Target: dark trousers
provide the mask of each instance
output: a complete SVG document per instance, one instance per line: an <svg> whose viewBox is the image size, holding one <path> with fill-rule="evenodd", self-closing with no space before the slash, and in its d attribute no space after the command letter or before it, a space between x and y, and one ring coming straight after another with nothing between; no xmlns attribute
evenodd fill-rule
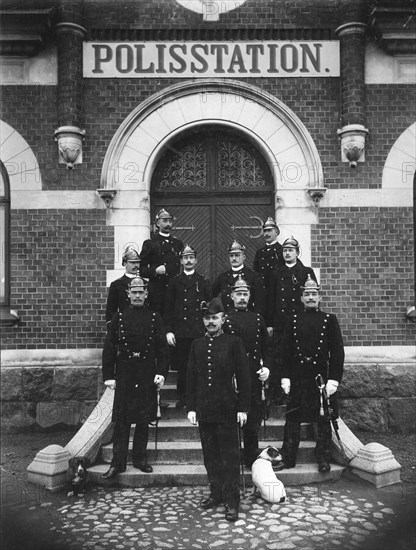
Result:
<svg viewBox="0 0 416 550"><path fill-rule="evenodd" d="M258 432L261 424L262 414L262 405L257 403L251 403L251 404L246 423L243 427L244 455L244 462L246 466L250 467L259 454Z"/></svg>
<svg viewBox="0 0 416 550"><path fill-rule="evenodd" d="M284 431L284 439L281 453L283 460L287 466L291 467L295 466L297 453L300 441L300 420L288 419L287 416ZM318 463L324 460L328 462L330 461L331 427L329 417L326 413L324 416L319 416L316 425L316 439L315 456Z"/></svg>
<svg viewBox="0 0 416 550"><path fill-rule="evenodd" d="M220 502L231 507L238 507L240 498L239 487L240 457L240 452L238 440L238 426L237 422L223 423L200 422L199 423L199 429L204 459L204 463L207 473L212 497Z"/></svg>
<svg viewBox="0 0 416 550"><path fill-rule="evenodd" d="M128 449L130 435L131 423L117 422L115 424L113 442L113 457L110 465L113 466L122 472L126 470ZM133 440L133 446L132 457L133 465L141 464L146 462L146 451L148 440L149 425L146 422L141 424L136 424Z"/></svg>
<svg viewBox="0 0 416 550"><path fill-rule="evenodd" d="M186 389L187 367L189 354L193 338L182 338L178 337L176 340L176 346L171 349L172 364L173 370L177 370L177 392L179 400L185 400L186 396Z"/></svg>

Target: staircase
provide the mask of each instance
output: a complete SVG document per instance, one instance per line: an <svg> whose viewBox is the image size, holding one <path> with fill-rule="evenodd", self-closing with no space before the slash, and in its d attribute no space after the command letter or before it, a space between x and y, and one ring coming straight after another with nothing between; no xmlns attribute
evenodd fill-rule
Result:
<svg viewBox="0 0 416 550"><path fill-rule="evenodd" d="M176 409L176 373L171 371L161 392L162 410L162 417L158 425L157 458L155 450L155 427L151 426L149 432L148 461L153 467L153 474L145 474L131 465L131 440L129 448L129 454L127 470L116 477L115 484L129 487L164 486L207 485L206 471L204 466L198 428L188 421L185 409ZM301 427L301 440L297 460L297 465L294 469L282 470L277 475L285 485L301 485L339 479L345 468L336 464L331 464L331 471L325 474L318 473L314 456L315 442L312 436L312 426L304 423ZM284 407L272 407L271 418L267 421L266 431L262 425L259 431L259 447L263 448L270 444L281 449L284 429ZM102 445L97 463L88 470L92 481L100 485L107 485L111 482L100 479L100 475L108 470L112 455L112 444ZM251 483L251 471L246 467L244 471L245 482L248 487Z"/></svg>

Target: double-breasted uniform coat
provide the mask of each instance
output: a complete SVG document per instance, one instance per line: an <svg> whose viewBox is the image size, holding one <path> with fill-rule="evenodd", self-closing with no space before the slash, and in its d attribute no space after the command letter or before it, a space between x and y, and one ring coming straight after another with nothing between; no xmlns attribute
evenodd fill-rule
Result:
<svg viewBox="0 0 416 550"><path fill-rule="evenodd" d="M138 307L130 306L122 312L116 313L110 323L103 350L102 367L104 381L115 379L116 383L112 419L115 424L113 466L123 472L126 466L128 441L131 423L137 424L133 444L133 464L145 462L148 431L148 424L156 419L157 393L154 378L156 374L166 377L169 363L169 352L162 320L158 313L150 311L146 306Z"/></svg>
<svg viewBox="0 0 416 550"><path fill-rule="evenodd" d="M262 401L262 384L257 373L262 366L261 360L265 361L264 366L270 368L265 358L266 349L268 336L265 322L261 315L248 310L241 310L235 309L228 313L224 325L224 332L231 334L235 334L241 338L244 344L247 354L249 362L251 389L251 398L250 409L247 421L243 428L244 444L244 461L249 468L257 457L259 452L258 445L258 431L261 423L264 403Z"/></svg>
<svg viewBox="0 0 416 550"><path fill-rule="evenodd" d="M318 374L322 374L325 384L329 379L341 382L343 373L344 357L344 348L341 330L336 316L319 310L306 310L294 315L286 325L282 355L282 378L289 378L291 382L291 387L287 405L285 433L282 453L284 461L289 465L294 465L296 461L296 454L299 443L300 427L300 422L318 422L318 435L316 451L316 456L318 463L322 459L329 461L329 449L331 438L330 419L326 405L324 408L324 416L320 415L321 402L319 389L315 379ZM335 417L338 411L336 393L329 398Z"/></svg>
<svg viewBox="0 0 416 550"><path fill-rule="evenodd" d="M166 295L164 313L164 321L166 333L173 332L177 341L172 353L172 366L177 372L177 388L179 400L184 402L186 393L186 372L189 353L193 339L201 337L205 331L202 318L201 303L210 301L212 294L210 280L195 272L190 275L183 273L169 280Z"/></svg>
<svg viewBox="0 0 416 550"><path fill-rule="evenodd" d="M108 325L116 312L122 311L121 312L128 308L130 304L130 300L128 294L129 288L128 286L132 279L125 274L124 275L110 284L107 300L106 309L106 324Z"/></svg>
<svg viewBox="0 0 416 550"><path fill-rule="evenodd" d="M149 308L162 314L164 306L166 289L170 279L176 276L180 273L180 258L179 254L183 248L183 244L181 240L171 236L163 236L158 233L150 239L144 241L140 255L141 262L140 267L140 274L149 280L148 291L149 292L148 299ZM165 265L167 274L161 275L156 274L156 268L161 265Z"/></svg>
<svg viewBox="0 0 416 550"><path fill-rule="evenodd" d="M278 242L270 245L267 244L261 248L256 250L253 265L253 270L260 274L263 277L266 290L266 295L268 296L268 292L271 282L273 273L276 268L284 264L283 253L283 246Z"/></svg>
<svg viewBox="0 0 416 550"><path fill-rule="evenodd" d="M232 288L239 276L249 284L251 289L251 294L248 309L264 316L266 307L266 293L263 278L256 272L244 265L241 270L236 270L230 269L220 274L212 285L212 293L214 297L220 297L226 313L234 309L234 304L231 296Z"/></svg>
<svg viewBox="0 0 416 550"><path fill-rule="evenodd" d="M187 411L196 411L206 469L213 498L231 507L237 507L239 502L239 456L237 412L248 412L250 405L250 377L248 359L242 340L237 335L225 334L222 330L214 336L208 334L193 341L189 357L187 381ZM233 380L235 376L238 392L235 391Z"/></svg>

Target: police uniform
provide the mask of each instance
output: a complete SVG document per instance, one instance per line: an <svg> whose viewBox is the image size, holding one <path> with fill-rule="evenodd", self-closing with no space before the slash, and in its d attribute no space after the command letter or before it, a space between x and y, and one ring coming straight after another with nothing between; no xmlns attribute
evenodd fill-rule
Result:
<svg viewBox="0 0 416 550"><path fill-rule="evenodd" d="M253 270L260 274L263 277L267 296L269 295L269 289L273 273L276 268L284 264L283 253L283 246L277 241L272 244L266 244L261 248L256 250L253 265ZM276 223L270 216L263 224L263 230L271 227L276 228L279 235L280 231Z"/></svg>
<svg viewBox="0 0 416 550"><path fill-rule="evenodd" d="M126 468L129 436L131 424L136 423L133 445L133 465L139 466L146 463L146 450L148 438L148 423L156 419L157 396L154 378L156 374L166 377L168 368L169 352L162 320L158 313L150 311L146 306L134 307L130 305L126 310L115 314L109 326L103 350L102 362L103 380L116 380L116 385L113 408L112 419L115 424L112 466L122 473Z"/></svg>
<svg viewBox="0 0 416 550"><path fill-rule="evenodd" d="M312 268L305 266L298 258L295 264L289 267L286 263L276 268L275 272L273 273L269 290L266 315L266 323L268 327L273 327L273 343L275 359L275 367L271 378L270 389L270 397L275 402L279 402L281 398L280 382L281 354L282 342L285 326L290 316L303 310L303 305L300 299L301 293L301 286L304 285L309 275L316 281L316 277ZM283 248L286 246L299 249L299 244L297 240L291 237L283 242Z"/></svg>
<svg viewBox="0 0 416 550"><path fill-rule="evenodd" d="M249 366L251 382L251 402L247 422L243 427L244 445L244 461L249 468L258 455L258 431L261 424L262 416L262 384L257 373L258 370L262 368L262 359L264 358L267 341L267 331L264 319L260 315L248 310L243 310L235 309L228 313L224 325L224 332L238 335L243 341L249 360Z"/></svg>
<svg viewBox="0 0 416 550"><path fill-rule="evenodd" d="M172 351L172 368L177 371L177 389L179 401L179 405L185 405L186 385L186 372L189 353L193 339L200 337L205 333L201 312L201 303L210 301L212 296L210 280L195 272L189 275L184 272L169 280L166 294L164 318L166 333L172 332L175 336L176 344ZM186 245L180 254L182 258L188 254L196 254L196 250Z"/></svg>
<svg viewBox="0 0 416 550"><path fill-rule="evenodd" d="M236 335L226 334L221 330L212 336L208 333L192 342L188 363L187 386L187 411L196 411L205 465L213 498L231 508L237 508L239 503L239 457L237 412L248 412L250 404L250 378L248 360L242 340ZM214 312L220 300L214 298L209 305L209 312ZM234 374L237 382L238 393L234 390L233 381Z"/></svg>
<svg viewBox="0 0 416 550"><path fill-rule="evenodd" d="M266 296L264 282L263 278L256 272L244 265L238 269L230 269L220 274L213 284L212 291L213 296L220 297L226 312L230 311L235 307L231 298L231 290L239 276L249 283L251 290L251 295L249 305L249 309L264 316L266 307ZM228 253L239 251L244 252L246 247L235 241L229 246Z"/></svg>
<svg viewBox="0 0 416 550"><path fill-rule="evenodd" d="M183 247L182 241L174 237L158 233L150 239L144 240L140 256L141 260L141 267L140 271L141 275L149 280L149 296L148 301L150 310L163 314L166 289L170 279L176 276L180 273L180 261L179 254ZM166 273L162 275L157 275L155 269L161 265L165 265ZM170 216L163 208L158 214L156 219L163 217Z"/></svg>
<svg viewBox="0 0 416 550"><path fill-rule="evenodd" d="M343 340L337 317L319 310L303 308L304 310L293 315L286 327L282 353L283 361L282 378L290 379L290 390L286 412L286 420L282 453L283 460L286 466L291 467L295 466L300 437L300 422L317 422L318 433L316 447L316 459L318 463L329 463L330 455L331 432L330 419L327 408L321 400L320 392L315 377L321 373L325 383L330 379L340 383L343 375L344 355ZM335 417L337 416L337 404L336 393L329 398ZM315 284L315 288L320 288Z"/></svg>
<svg viewBox="0 0 416 550"><path fill-rule="evenodd" d="M133 278L138 276L125 274L111 283L109 289L106 306L106 324L108 326L113 317L116 312L125 310L130 304L130 300L128 296L129 284ZM125 251L122 258L123 266L129 260L140 261L139 252L132 247L128 247Z"/></svg>

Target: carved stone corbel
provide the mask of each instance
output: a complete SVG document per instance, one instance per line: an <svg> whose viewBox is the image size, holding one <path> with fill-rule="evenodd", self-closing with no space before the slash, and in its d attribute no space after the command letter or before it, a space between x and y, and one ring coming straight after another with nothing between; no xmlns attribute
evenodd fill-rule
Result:
<svg viewBox="0 0 416 550"><path fill-rule="evenodd" d="M341 142L341 156L342 162L348 162L351 168L356 168L358 162L364 162L365 158L365 147L366 137L369 131L362 124L351 124L345 126L337 131L339 137Z"/></svg>

